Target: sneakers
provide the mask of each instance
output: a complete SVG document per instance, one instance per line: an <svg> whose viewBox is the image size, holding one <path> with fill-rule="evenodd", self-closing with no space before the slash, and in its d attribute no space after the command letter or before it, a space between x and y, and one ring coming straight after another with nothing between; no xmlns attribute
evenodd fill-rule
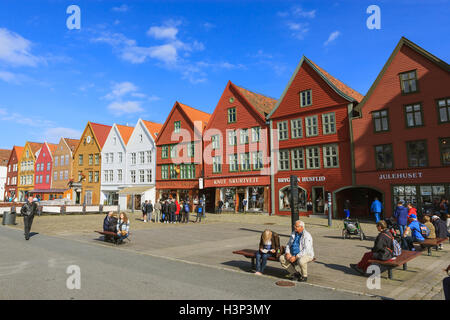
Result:
<svg viewBox="0 0 450 320"><path fill-rule="evenodd" d="M304 277L302 276L298 278L298 282L307 282L307 277Z"/></svg>
<svg viewBox="0 0 450 320"><path fill-rule="evenodd" d="M301 276L299 273L296 273L288 275L288 279L293 281L298 280L302 277Z"/></svg>
<svg viewBox="0 0 450 320"><path fill-rule="evenodd" d="M142 221L146 223L148 221L146 220Z"/></svg>
<svg viewBox="0 0 450 320"><path fill-rule="evenodd" d="M262 273L258 271L254 273L256 274L254 275L262 275Z"/></svg>

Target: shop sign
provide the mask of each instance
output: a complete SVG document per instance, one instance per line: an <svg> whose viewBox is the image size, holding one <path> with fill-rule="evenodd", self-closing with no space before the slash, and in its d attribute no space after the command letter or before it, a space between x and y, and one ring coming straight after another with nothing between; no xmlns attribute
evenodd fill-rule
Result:
<svg viewBox="0 0 450 320"><path fill-rule="evenodd" d="M379 180L386 180L405 179L418 179L422 178L422 172L409 172L405 173L396 173L380 174L379 176Z"/></svg>
<svg viewBox="0 0 450 320"><path fill-rule="evenodd" d="M324 176L314 176L312 177L298 177L298 182L321 182L326 180L326 177ZM278 178L278 182L281 183L290 183L290 177L286 178Z"/></svg>
<svg viewBox="0 0 450 320"><path fill-rule="evenodd" d="M254 183L258 183L259 179L259 178L254 177L256 178L237 178L219 179L213 180L213 184L216 185L234 184L238 185L245 184Z"/></svg>
<svg viewBox="0 0 450 320"><path fill-rule="evenodd" d="M204 187L203 181L204 182L203 178L199 178L199 188L201 191Z"/></svg>

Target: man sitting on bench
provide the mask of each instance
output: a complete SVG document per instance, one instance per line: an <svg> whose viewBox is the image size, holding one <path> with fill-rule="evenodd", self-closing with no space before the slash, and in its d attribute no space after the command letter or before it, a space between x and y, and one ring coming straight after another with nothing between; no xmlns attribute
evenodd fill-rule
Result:
<svg viewBox="0 0 450 320"><path fill-rule="evenodd" d="M115 232L116 231L117 219L112 211L110 211L105 218L103 224L103 231ZM105 241L109 241L113 240L113 237L110 235L105 235Z"/></svg>
<svg viewBox="0 0 450 320"><path fill-rule="evenodd" d="M301 282L307 282L307 263L313 261L314 257L313 244L313 240L311 234L305 230L303 221L297 220L294 226L294 231L291 235L285 250L285 255L280 256L280 260L282 267L288 271L292 280L296 279Z"/></svg>

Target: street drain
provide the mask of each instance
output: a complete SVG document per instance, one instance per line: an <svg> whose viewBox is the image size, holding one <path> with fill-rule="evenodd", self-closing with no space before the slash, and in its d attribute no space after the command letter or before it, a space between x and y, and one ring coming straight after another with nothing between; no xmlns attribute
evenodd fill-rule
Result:
<svg viewBox="0 0 450 320"><path fill-rule="evenodd" d="M278 281L277 280L276 285L283 287L291 287L295 286L295 283L294 283L290 281Z"/></svg>

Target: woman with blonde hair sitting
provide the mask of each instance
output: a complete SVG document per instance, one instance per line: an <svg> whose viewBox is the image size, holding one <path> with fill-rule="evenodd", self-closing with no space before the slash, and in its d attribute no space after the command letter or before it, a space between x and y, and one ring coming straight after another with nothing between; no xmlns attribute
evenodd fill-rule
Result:
<svg viewBox="0 0 450 320"><path fill-rule="evenodd" d="M256 275L262 275L266 266L268 256L273 256L277 258L280 256L280 239L278 234L267 229L262 233L260 241L259 249L256 253Z"/></svg>
<svg viewBox="0 0 450 320"><path fill-rule="evenodd" d="M127 216L124 212L121 212L119 216L119 220L117 222L117 234L119 237L118 243L124 242L122 241L129 236L129 220Z"/></svg>

